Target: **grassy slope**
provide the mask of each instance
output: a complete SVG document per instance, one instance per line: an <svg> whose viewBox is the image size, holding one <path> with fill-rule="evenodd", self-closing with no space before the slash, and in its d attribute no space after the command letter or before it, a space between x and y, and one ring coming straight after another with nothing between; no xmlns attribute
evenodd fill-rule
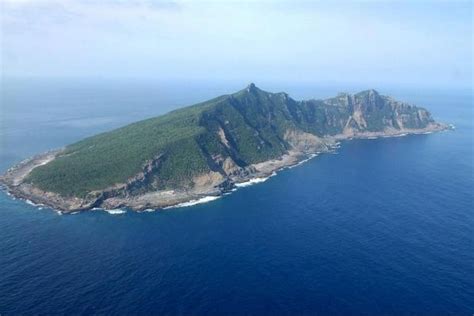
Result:
<svg viewBox="0 0 474 316"><path fill-rule="evenodd" d="M124 127L88 138L68 146L62 155L46 165L34 169L27 180L45 190L59 193L65 196L84 196L89 192L106 188L119 183L123 183L141 171L145 162L162 154L159 167L154 176L161 188L173 188L188 184L192 176L210 170L220 170L212 158L218 156L225 158L229 156L242 166L278 157L288 149L288 145L283 139L285 131L290 128L296 128L318 135L326 135L340 133L350 114L350 109L347 105L336 102L331 104L316 100L297 102L282 93L271 93L265 92L251 85L246 89L233 94L171 112L165 115L134 123ZM379 100L379 106L369 111L370 129L382 129L382 119L393 115L384 103ZM230 148L224 146L217 136L219 128L223 130L230 144ZM367 91L355 97L367 98Z"/></svg>

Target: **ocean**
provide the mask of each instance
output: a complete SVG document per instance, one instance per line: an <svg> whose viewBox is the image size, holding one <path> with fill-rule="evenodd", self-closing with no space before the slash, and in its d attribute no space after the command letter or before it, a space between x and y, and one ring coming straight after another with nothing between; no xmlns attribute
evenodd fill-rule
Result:
<svg viewBox="0 0 474 316"><path fill-rule="evenodd" d="M472 90L384 87L378 92L428 108L437 120L456 125L455 130L425 135L343 142L335 153L320 155L297 167L284 170L264 182L240 188L231 194L206 203L159 211L138 213L98 211L61 216L49 208L40 208L0 193L0 314L90 314L95 313L193 315L327 315L421 315L472 315L474 311L474 127ZM220 83L83 80L12 80L1 83L0 172L30 156L133 121L164 113L172 109L243 88L247 83ZM286 91L294 98L329 97L342 90L355 93L365 87L300 86L269 83L260 87L270 91Z"/></svg>

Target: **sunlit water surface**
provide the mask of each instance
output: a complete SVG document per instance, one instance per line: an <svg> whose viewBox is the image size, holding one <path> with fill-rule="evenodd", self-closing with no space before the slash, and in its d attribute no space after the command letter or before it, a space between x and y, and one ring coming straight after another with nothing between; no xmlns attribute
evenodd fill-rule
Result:
<svg viewBox="0 0 474 316"><path fill-rule="evenodd" d="M428 314L472 314L474 310L474 227L473 124L471 92L385 88L380 91L406 101L428 107L438 120L455 124L457 130L427 135L344 142L336 154L321 155L296 168L282 171L275 177L205 204L154 212L111 214L100 211L62 216L49 209L39 209L0 192L0 314L103 313L216 314ZM168 83L57 81L8 81L2 87L0 171L38 152L62 146L89 135L241 88L239 84ZM336 87L294 86L285 90L297 98L328 97L340 90ZM261 86L272 91L284 90L282 85Z"/></svg>

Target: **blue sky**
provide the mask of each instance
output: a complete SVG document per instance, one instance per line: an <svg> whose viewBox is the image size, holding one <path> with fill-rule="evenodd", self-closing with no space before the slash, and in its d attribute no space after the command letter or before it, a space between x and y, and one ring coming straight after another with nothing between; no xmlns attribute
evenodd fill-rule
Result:
<svg viewBox="0 0 474 316"><path fill-rule="evenodd" d="M472 83L473 25L472 19L473 5L471 1L366 1L360 2L338 1L180 1L172 2L145 0L113 1L84 0L1 0L1 49L2 75L8 77L78 77L179 79L257 81L283 81L319 83L356 82L360 84L387 84L470 87Z"/></svg>

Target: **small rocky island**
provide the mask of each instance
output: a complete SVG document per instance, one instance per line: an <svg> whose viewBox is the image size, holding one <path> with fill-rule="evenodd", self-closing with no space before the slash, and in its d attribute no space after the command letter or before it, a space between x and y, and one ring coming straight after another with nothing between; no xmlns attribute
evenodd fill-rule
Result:
<svg viewBox="0 0 474 316"><path fill-rule="evenodd" d="M66 147L35 156L9 169L0 179L4 188L14 196L52 207L66 213L100 208L112 209L125 207L134 210L162 208L211 196L218 196L248 181L257 181L273 174L276 170L296 164L318 153L330 151L341 139L385 137L425 133L447 129L446 125L435 122L427 110L383 96L374 90L363 91L353 95L342 93L330 99L318 100L296 101L284 93L272 93L264 91L251 84L243 90L171 112L161 116L137 122L115 130L90 137Z"/></svg>

